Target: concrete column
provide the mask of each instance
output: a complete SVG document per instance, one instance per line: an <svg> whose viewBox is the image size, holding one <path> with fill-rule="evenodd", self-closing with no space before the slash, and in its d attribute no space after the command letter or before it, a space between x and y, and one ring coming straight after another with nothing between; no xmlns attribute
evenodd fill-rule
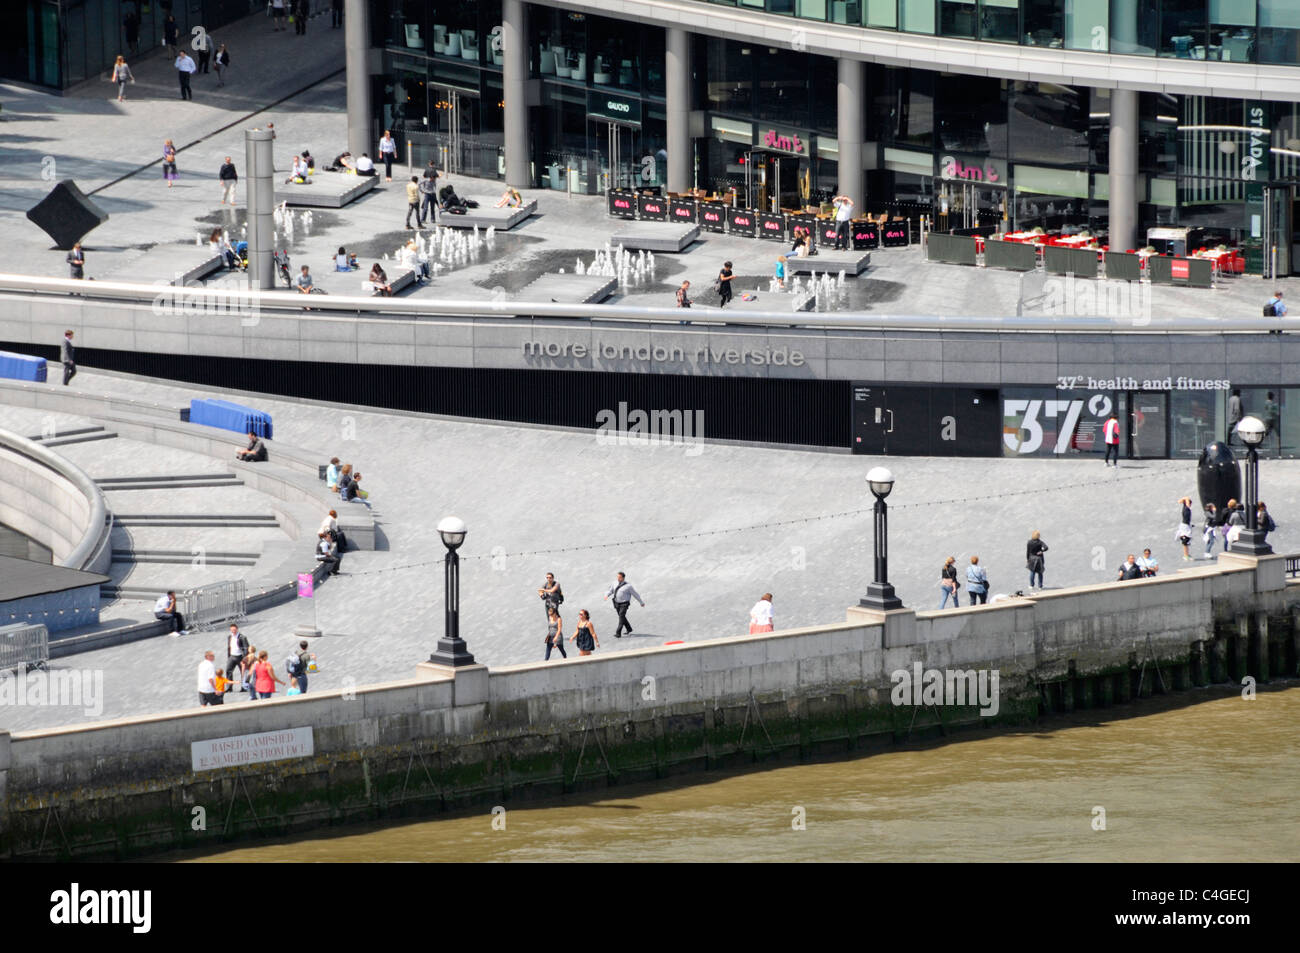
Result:
<svg viewBox="0 0 1300 953"><path fill-rule="evenodd" d="M854 202L856 214L865 214L864 163L864 134L863 113L865 101L865 62L842 58L838 60L837 125L839 156L838 166L839 170L838 193L846 195Z"/></svg>
<svg viewBox="0 0 1300 953"><path fill-rule="evenodd" d="M691 79L690 34L681 28L666 28L666 54L665 71L666 93L666 150L668 157L666 176L667 190L671 192L685 192L693 186L693 153L689 127L689 118L692 106L691 97L692 86Z"/></svg>
<svg viewBox="0 0 1300 953"><path fill-rule="evenodd" d="M1109 248L1119 251L1138 247L1137 222L1138 203L1137 190L1138 140L1138 91L1114 89L1110 92L1109 168Z"/></svg>
<svg viewBox="0 0 1300 953"><path fill-rule="evenodd" d="M270 289L274 288L274 270L273 259L275 190L273 160L273 139L271 131L257 128L245 130L245 181L248 233L247 232L250 288Z"/></svg>
<svg viewBox="0 0 1300 953"><path fill-rule="evenodd" d="M530 171L531 156L529 142L527 89L528 77L528 44L527 7L523 0L503 0L502 7L503 81L504 111L503 122L506 182L517 188L530 188L534 185Z"/></svg>
<svg viewBox="0 0 1300 953"><path fill-rule="evenodd" d="M355 157L378 150L371 132L371 79L368 66L369 36L370 32L368 0L345 0L345 62L348 135L348 150ZM378 155L372 157L378 161Z"/></svg>

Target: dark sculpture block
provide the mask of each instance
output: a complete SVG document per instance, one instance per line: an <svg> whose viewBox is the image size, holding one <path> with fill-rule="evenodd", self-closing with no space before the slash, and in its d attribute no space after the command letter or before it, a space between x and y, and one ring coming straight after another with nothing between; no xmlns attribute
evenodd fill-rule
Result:
<svg viewBox="0 0 1300 953"><path fill-rule="evenodd" d="M109 216L78 188L72 179L60 181L45 198L26 213L28 219L45 231L54 241L57 249L68 250L89 232L107 220Z"/></svg>

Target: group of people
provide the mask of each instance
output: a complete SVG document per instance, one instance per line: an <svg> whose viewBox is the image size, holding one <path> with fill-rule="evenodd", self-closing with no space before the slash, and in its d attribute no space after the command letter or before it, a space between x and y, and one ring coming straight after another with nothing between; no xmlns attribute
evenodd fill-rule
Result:
<svg viewBox="0 0 1300 953"><path fill-rule="evenodd" d="M340 572L342 555L347 549L347 540L338 523L338 512L331 508L323 519L318 532L318 541L315 558L319 562L326 566L329 575L336 575Z"/></svg>
<svg viewBox="0 0 1300 953"><path fill-rule="evenodd" d="M289 652L284 664L284 673L290 681L281 678L269 658L269 652L254 647L235 622L229 628L226 665L224 670L216 666L214 651L207 649L196 673L200 707L223 704L225 694L236 691L249 693L251 700L268 699L274 696L277 685L286 686L288 697L306 693L308 685L308 674L317 659L306 640L299 641L297 648Z"/></svg>
<svg viewBox="0 0 1300 953"><path fill-rule="evenodd" d="M368 500L369 492L361 488L362 475L359 471L355 472L351 463L340 464L339 457L332 457L326 471L326 483L329 490L337 493L343 502L359 502L369 506Z"/></svg>
<svg viewBox="0 0 1300 953"><path fill-rule="evenodd" d="M1222 543L1222 548L1225 552L1247 526L1246 506L1235 499L1230 499L1221 511L1213 502L1204 505L1202 540L1205 544L1204 557L1211 558L1217 537ZM1179 500L1180 514L1176 536L1182 547L1184 560L1192 560L1190 545L1193 532L1191 498L1184 497ZM1256 506L1255 524L1264 539L1277 527L1264 501L1259 501Z"/></svg>
<svg viewBox="0 0 1300 953"><path fill-rule="evenodd" d="M549 659L553 650L558 650L561 656L567 658L560 607L564 601L563 589L552 572L548 572L542 586L537 589L537 594L543 603L547 620L544 661ZM621 638L624 632L631 636L633 629L626 617L632 600L636 601L644 608L645 602L623 573L618 571L616 581L608 587L604 600L613 599L613 605L618 617L618 625L614 633L616 638ZM576 643L580 656L591 655L600 644L588 610L579 610L577 624L568 641Z"/></svg>

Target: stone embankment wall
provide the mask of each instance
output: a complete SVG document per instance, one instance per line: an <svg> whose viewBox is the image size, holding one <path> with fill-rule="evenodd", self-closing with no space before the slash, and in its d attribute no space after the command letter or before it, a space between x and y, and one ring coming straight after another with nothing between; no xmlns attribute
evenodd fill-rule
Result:
<svg viewBox="0 0 1300 953"><path fill-rule="evenodd" d="M624 652L556 663L450 670L421 665L412 681L54 730L0 735L0 858L128 856L351 821L412 816L584 790L680 773L859 752L997 723L1030 723L1046 713L1102 706L1208 684L1295 677L1300 583L1287 583L1284 558L1221 556L1218 562L1152 580L1054 591L982 607L934 612L848 610L845 623ZM999 671L997 713L982 716L978 705L893 704L893 672L921 669ZM311 727L313 753L259 764L193 771L192 742Z"/></svg>

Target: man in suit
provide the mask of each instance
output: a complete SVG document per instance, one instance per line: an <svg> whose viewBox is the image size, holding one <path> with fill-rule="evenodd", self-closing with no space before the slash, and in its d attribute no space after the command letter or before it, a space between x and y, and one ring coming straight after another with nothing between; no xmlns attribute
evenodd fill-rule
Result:
<svg viewBox="0 0 1300 953"><path fill-rule="evenodd" d="M61 346L61 360L64 368L63 383L65 387L76 374L75 355L75 349L73 343L73 330L66 330Z"/></svg>

